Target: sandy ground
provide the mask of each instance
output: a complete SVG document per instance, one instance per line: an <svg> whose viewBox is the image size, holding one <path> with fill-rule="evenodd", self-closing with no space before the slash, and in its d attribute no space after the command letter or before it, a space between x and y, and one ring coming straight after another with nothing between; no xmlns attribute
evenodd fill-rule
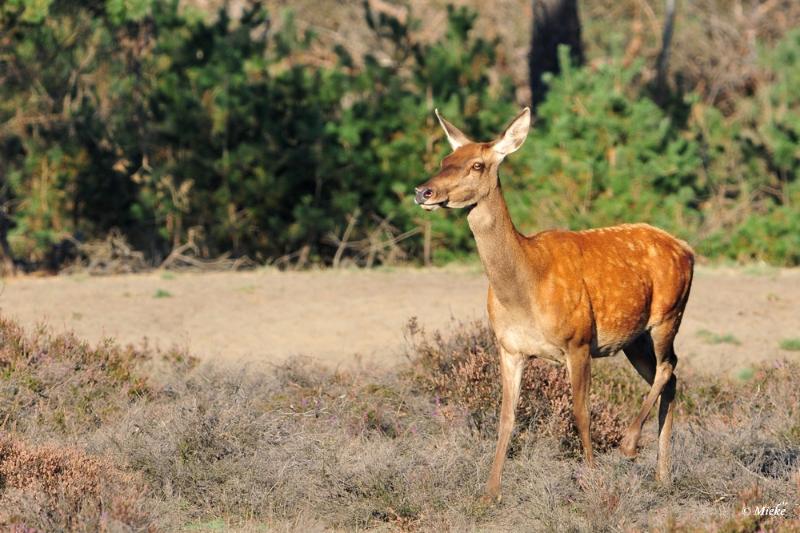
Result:
<svg viewBox="0 0 800 533"><path fill-rule="evenodd" d="M178 274L162 273L94 278L82 276L6 279L0 293L0 312L30 326L44 322L57 330L71 330L94 343L110 336L126 343L139 343L144 338L163 349L177 343L204 359L228 363L277 362L289 356L306 355L330 365L351 364L358 361L387 365L401 361L404 351L403 326L414 315L427 330L449 328L455 320L484 319L487 282L478 268L399 269L398 270L283 272L269 270L241 273ZM780 340L800 337L800 270L755 269L741 270L699 268L676 348L682 365L709 372L739 372L755 362L783 357L800 359L800 353L779 349Z"/></svg>

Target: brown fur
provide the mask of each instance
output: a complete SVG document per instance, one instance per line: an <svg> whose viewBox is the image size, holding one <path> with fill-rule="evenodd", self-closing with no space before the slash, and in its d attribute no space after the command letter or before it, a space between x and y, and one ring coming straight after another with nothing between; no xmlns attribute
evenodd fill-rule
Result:
<svg viewBox="0 0 800 533"><path fill-rule="evenodd" d="M587 462L592 463L589 411L590 358L613 355L622 349L639 373L652 387L639 413L627 430L620 450L627 456L635 456L642 425L659 396L659 453L657 477L667 484L670 479L669 447L676 379L673 371L677 361L673 345L690 291L694 259L690 246L661 230L645 224L628 224L584 231L546 231L527 237L518 233L512 222L500 188L498 168L504 157L521 146L530 125L527 108L515 119L498 140L490 143L475 143L439 116L454 152L444 159L439 173L417 189L417 202L430 211L440 206L469 208L468 220L489 281L488 306L489 319L500 345L503 394L496 455L486 489L486 498L499 499L502 470L514 422L522 373L528 357L542 357L566 363L573 390L573 412Z"/></svg>

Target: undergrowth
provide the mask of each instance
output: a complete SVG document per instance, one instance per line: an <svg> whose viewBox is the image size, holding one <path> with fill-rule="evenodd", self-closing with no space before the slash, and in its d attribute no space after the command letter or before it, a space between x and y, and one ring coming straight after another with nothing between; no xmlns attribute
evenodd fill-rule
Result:
<svg viewBox="0 0 800 533"><path fill-rule="evenodd" d="M191 368L191 360L176 351L165 356L148 349L122 348L110 342L93 348L69 335L22 331L15 323L0 320L2 419L0 438L0 526L44 531L221 529L318 530L558 530L600 531L716 529L722 531L794 530L798 528L800 432L800 366L778 362L758 368L747 385L679 372L678 414L674 432L674 485L667 490L654 482L656 434L652 420L645 428L640 456L631 462L614 450L621 429L640 405L646 387L624 360L597 361L593 374L593 433L598 452L593 470L579 458L569 415L569 391L561 367L532 364L526 374L520 421L505 470L502 505L487 509L477 503L492 457L499 400L495 344L486 326L479 324L454 326L451 335L427 334L412 327L408 365L398 371L328 370L298 358L266 373L252 369ZM786 503L787 516L746 515L745 509Z"/></svg>
<svg viewBox="0 0 800 533"><path fill-rule="evenodd" d="M427 336L412 318L407 329L412 351L412 377L429 394L450 406L465 409L473 425L486 437L493 436L498 419L501 388L498 351L493 333L485 323L479 322L461 326L448 338L438 332ZM579 450L579 442L572 420L572 395L566 368L543 360L533 359L526 365L521 388L520 403L517 410L517 424L526 431L531 431L538 435L548 435L558 438L565 447L572 450ZM620 443L625 427L619 408L610 399L614 397L611 383L601 379L592 390L591 415L593 426L592 437L594 446L601 450L606 450Z"/></svg>

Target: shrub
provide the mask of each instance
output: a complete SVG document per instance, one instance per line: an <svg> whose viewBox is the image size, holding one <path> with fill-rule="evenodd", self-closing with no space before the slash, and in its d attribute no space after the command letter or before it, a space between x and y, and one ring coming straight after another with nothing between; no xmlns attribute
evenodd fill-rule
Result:
<svg viewBox="0 0 800 533"><path fill-rule="evenodd" d="M411 16L405 21L371 11L367 1L364 14L374 45L357 57L340 45L322 57L308 51L315 39L311 32L298 32L291 15L275 25L260 2L247 2L236 21L224 10L204 17L177 2L44 2L25 0L5 3L0 9L0 54L6 74L0 87L0 171L5 178L0 189L0 211L14 226L1 225L0 246L9 240L17 257L29 268L58 268L75 244L104 240L116 230L155 264L184 242L193 244L201 257L227 253L286 264L331 263L341 246L347 260L364 266L422 257L424 228L429 228L434 260L445 261L474 252L474 244L462 213L423 214L413 203L412 188L434 171L447 148L431 112L435 106L477 140L489 140L519 108L501 42L474 33L477 14L466 8L448 8L446 31L438 41L425 41ZM698 93L676 94L661 106L649 95L644 65L619 58L620 50L583 68L571 67L564 56L561 76L549 78L550 88L525 147L503 167L512 215L526 232L557 226L577 229L634 220L654 223L688 240L707 256L798 264L798 117L800 102L794 89L800 76L800 33L794 31L747 63L747 71L762 70L761 82L720 109L704 104Z"/></svg>
<svg viewBox="0 0 800 533"><path fill-rule="evenodd" d="M54 335L42 326L33 333L27 333L14 322L0 316L0 402L4 407L0 426L34 434L40 429L46 432L56 431L63 435L76 434L99 427L116 416L128 406L140 399L157 394L160 390L158 383L147 374L147 369L155 365L165 366L178 374L194 366L194 359L177 350L159 354L147 348L121 347L109 340L93 348L71 334Z"/></svg>
<svg viewBox="0 0 800 533"><path fill-rule="evenodd" d="M7 434L0 435L0 525L15 531L26 531L32 528L44 531L68 531L151 530L156 519L146 499L147 489L140 475L124 471L105 458L91 456L80 450L52 445L35 446Z"/></svg>
<svg viewBox="0 0 800 533"><path fill-rule="evenodd" d="M174 2L143 2L135 16L111 3L88 6L70 1L24 9L26 1L0 10L0 26L10 36L2 44L14 66L1 90L0 119L12 119L20 105L31 113L49 109L48 120L37 120L30 126L0 131L1 170L8 174L15 226L9 237L17 255L39 266L53 258L49 251L65 238L101 239L116 227L153 262L164 258L170 249L192 239L205 254L248 254L262 260L291 254L308 245L307 259L324 260L333 256L349 216L355 216L353 257L361 262L398 259L404 255L391 239L416 227L420 213L414 207L409 191L437 162L444 146L427 143L439 127L430 120L432 92L445 112L470 115L470 130L498 129L513 109L513 87L506 81L491 84L486 68L496 63L497 43L471 34L476 15L464 8L448 10L448 31L443 42L424 43L396 19L364 12L390 61L379 60L375 50L358 59L359 69L343 47L336 47L336 62L318 68L303 61L303 53L314 36L298 32L289 14L276 32L262 5L249 2L236 22L222 10L216 17L197 17ZM440 219L436 231L461 236L458 247L467 246L465 224ZM67 42L53 59L49 53L55 42ZM42 16L26 21L23 14L36 9ZM51 96L44 100L36 96L39 85ZM77 71L92 71L99 75L69 77ZM414 243L408 250L416 254L422 243ZM73 91L85 96L72 101Z"/></svg>
<svg viewBox="0 0 800 533"><path fill-rule="evenodd" d="M579 229L625 222L646 220L679 235L691 235L701 215L696 206L697 197L705 195L705 185L697 176L701 161L697 144L689 141L682 132L683 124L660 107L646 95L637 93L635 81L643 65L637 63L627 67L613 61L593 69L571 67L566 49L561 49L561 76L549 78L550 89L544 102L538 109L536 121L526 145L522 148L519 165L527 167L521 174L525 180L509 181L518 196L516 218L532 228L558 226Z"/></svg>
<svg viewBox="0 0 800 533"><path fill-rule="evenodd" d="M28 334L6 321L4 328L5 370L3 382L22 384L24 376L62 376L41 390L59 404L64 377L80 385L72 394L95 390L96 384L83 377L88 368L108 392L103 398L113 406L113 416L100 416L67 432L48 412L41 397L37 409L15 409L18 433L0 435L0 520L0 527L34 527L44 530L194 529L201 528L292 530L336 529L501 530L622 530L781 527L791 530L797 525L800 398L798 364L780 362L756 368L748 384L681 372L673 446L674 484L668 493L653 481L656 449L655 422L645 426L641 455L633 462L613 451L597 453L593 470L562 448L568 412L550 407L568 401L566 380L539 369L529 375L552 380L541 385L552 392L538 393L532 380L526 393L537 400L536 411L515 441L504 473L504 498L500 508L484 509L476 501L489 470L495 444L494 417L498 395L490 399L488 390L498 385L489 360L494 341L485 325L459 327L451 334L416 335L409 354L415 364L401 372L324 369L303 360L288 362L265 374L253 368L199 368L187 373L179 363L155 370L160 380L145 379L148 392L129 402L129 377L106 375L110 361L129 361L120 348L85 349ZM597 364L594 405L608 414L641 398L641 379L617 365ZM742 503L784 502L792 515L780 520L740 516ZM83 361L66 372L59 362L64 360ZM478 402L470 403L467 387L480 392ZM47 346L50 355L25 363ZM130 372L152 375L135 363ZM480 371L467 368L469 362L480 363ZM595 431L606 432L595 418Z"/></svg>
<svg viewBox="0 0 800 533"><path fill-rule="evenodd" d="M466 410L476 428L484 435L495 436L501 394L501 382L499 372L499 357L494 335L484 323L462 324L446 338L437 332L427 337L413 319L408 326L409 337L412 341L413 363L413 376L426 392L433 395L445 405ZM534 359L527 364L522 380L520 400L517 410L517 425L538 436L548 434L560 439L573 450L579 450L580 446L573 423L571 387L565 366ZM606 450L620 443L625 427L618 409L593 391L591 398L592 437L594 446L601 450Z"/></svg>

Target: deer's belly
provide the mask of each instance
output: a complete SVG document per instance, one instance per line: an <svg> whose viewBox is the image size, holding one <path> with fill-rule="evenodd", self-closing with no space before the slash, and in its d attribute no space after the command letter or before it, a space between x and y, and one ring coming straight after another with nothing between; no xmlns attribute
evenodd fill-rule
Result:
<svg viewBox="0 0 800 533"><path fill-rule="evenodd" d="M614 355L624 348L631 340L631 336L605 335L599 332L598 335L591 347L591 353L592 357L605 357Z"/></svg>
<svg viewBox="0 0 800 533"><path fill-rule="evenodd" d="M595 325L596 333L591 349L592 355L596 357L601 357L615 354L646 330L649 316L645 308L638 307L606 316L599 317Z"/></svg>
<svg viewBox="0 0 800 533"><path fill-rule="evenodd" d="M508 327L502 327L495 330L499 342L506 351L513 353L539 357L553 361L563 362L564 358L563 351L556 345L547 340L538 328L530 326L510 326Z"/></svg>

